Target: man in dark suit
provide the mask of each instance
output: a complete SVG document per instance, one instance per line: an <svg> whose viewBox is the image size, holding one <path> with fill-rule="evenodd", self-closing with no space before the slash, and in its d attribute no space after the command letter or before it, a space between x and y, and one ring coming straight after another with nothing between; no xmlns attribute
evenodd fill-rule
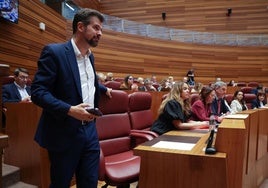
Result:
<svg viewBox="0 0 268 188"><path fill-rule="evenodd" d="M213 115L215 115L216 120L219 122L220 122L223 120L224 116L230 113L231 111L231 110L227 102L224 98L225 95L227 91L227 84L221 81L217 81L214 85L214 89L215 89L216 96L212 103L211 107L211 111Z"/></svg>
<svg viewBox="0 0 268 188"><path fill-rule="evenodd" d="M50 165L51 181L50 188L69 188L71 180L74 174L76 175L76 186L79 188L97 188L100 148L95 123L96 116L87 112L85 108L90 107L98 107L99 93L99 85L94 66L94 58L90 48L97 46L102 34L102 25L104 18L98 11L87 9L80 9L73 18L73 36L71 40L65 43L59 44L50 44L44 47L38 62L38 69L34 78L31 89L32 93L32 101L43 109L36 133L35 138L39 145L47 149L49 156L51 167Z"/></svg>
<svg viewBox="0 0 268 188"><path fill-rule="evenodd" d="M3 103L8 102L31 102L31 96L30 98L31 93L30 88L27 84L29 74L27 69L23 68L16 68L14 72L14 82L9 84L6 84L2 86L2 101Z"/></svg>

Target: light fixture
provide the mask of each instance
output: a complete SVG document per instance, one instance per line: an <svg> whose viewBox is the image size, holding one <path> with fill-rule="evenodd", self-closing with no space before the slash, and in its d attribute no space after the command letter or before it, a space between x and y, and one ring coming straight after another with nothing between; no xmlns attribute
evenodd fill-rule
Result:
<svg viewBox="0 0 268 188"><path fill-rule="evenodd" d="M66 2L65 1L65 5L70 9L73 11L75 10L73 7Z"/></svg>
<svg viewBox="0 0 268 188"><path fill-rule="evenodd" d="M45 23L41 22L39 24L39 28L41 31L45 31Z"/></svg>
<svg viewBox="0 0 268 188"><path fill-rule="evenodd" d="M166 18L166 13L164 12L162 12L162 19L165 20Z"/></svg>
<svg viewBox="0 0 268 188"><path fill-rule="evenodd" d="M232 8L228 8L227 11L226 16L229 16L227 17L231 16L232 12Z"/></svg>

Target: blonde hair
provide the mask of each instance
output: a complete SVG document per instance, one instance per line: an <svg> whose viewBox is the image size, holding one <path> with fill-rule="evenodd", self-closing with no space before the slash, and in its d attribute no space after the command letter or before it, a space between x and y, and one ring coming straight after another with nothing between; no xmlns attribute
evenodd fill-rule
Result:
<svg viewBox="0 0 268 188"><path fill-rule="evenodd" d="M183 92L183 87L185 83L183 82L175 82L175 83L172 87L171 91L169 92L167 96L162 102L159 108L158 113L159 114L163 113L164 108L168 101L172 100L176 100L181 106L184 114L186 115L190 115L191 111L190 100L188 99L183 100L181 97L181 93Z"/></svg>

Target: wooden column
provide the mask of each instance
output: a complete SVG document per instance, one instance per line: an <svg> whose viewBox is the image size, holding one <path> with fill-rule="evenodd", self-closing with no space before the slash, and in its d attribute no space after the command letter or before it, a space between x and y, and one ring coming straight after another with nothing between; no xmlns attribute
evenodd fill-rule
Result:
<svg viewBox="0 0 268 188"><path fill-rule="evenodd" d="M4 148L8 146L8 136L2 133L2 117L3 119L2 115L2 111L0 114L0 149L1 155L0 170L1 168L0 173L0 187L2 188L2 160L3 148ZM1 64L0 65L0 101L2 105L2 81L3 77L8 76L9 74L9 65Z"/></svg>

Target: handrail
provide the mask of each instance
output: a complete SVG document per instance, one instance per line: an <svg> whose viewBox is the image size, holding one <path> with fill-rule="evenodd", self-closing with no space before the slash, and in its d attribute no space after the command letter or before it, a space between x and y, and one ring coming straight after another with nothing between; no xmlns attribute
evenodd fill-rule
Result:
<svg viewBox="0 0 268 188"><path fill-rule="evenodd" d="M266 34L221 34L209 32L202 32L170 28L141 23L124 19L117 17L103 14L105 18L105 22L103 26L104 29L130 34L165 40L169 40L181 42L186 43L191 43L209 45L237 46L259 46L268 47L268 35ZM64 6L64 14L63 16L67 19L71 19L74 15L80 8L80 7L73 4L72 6L74 10L70 12L69 8Z"/></svg>

